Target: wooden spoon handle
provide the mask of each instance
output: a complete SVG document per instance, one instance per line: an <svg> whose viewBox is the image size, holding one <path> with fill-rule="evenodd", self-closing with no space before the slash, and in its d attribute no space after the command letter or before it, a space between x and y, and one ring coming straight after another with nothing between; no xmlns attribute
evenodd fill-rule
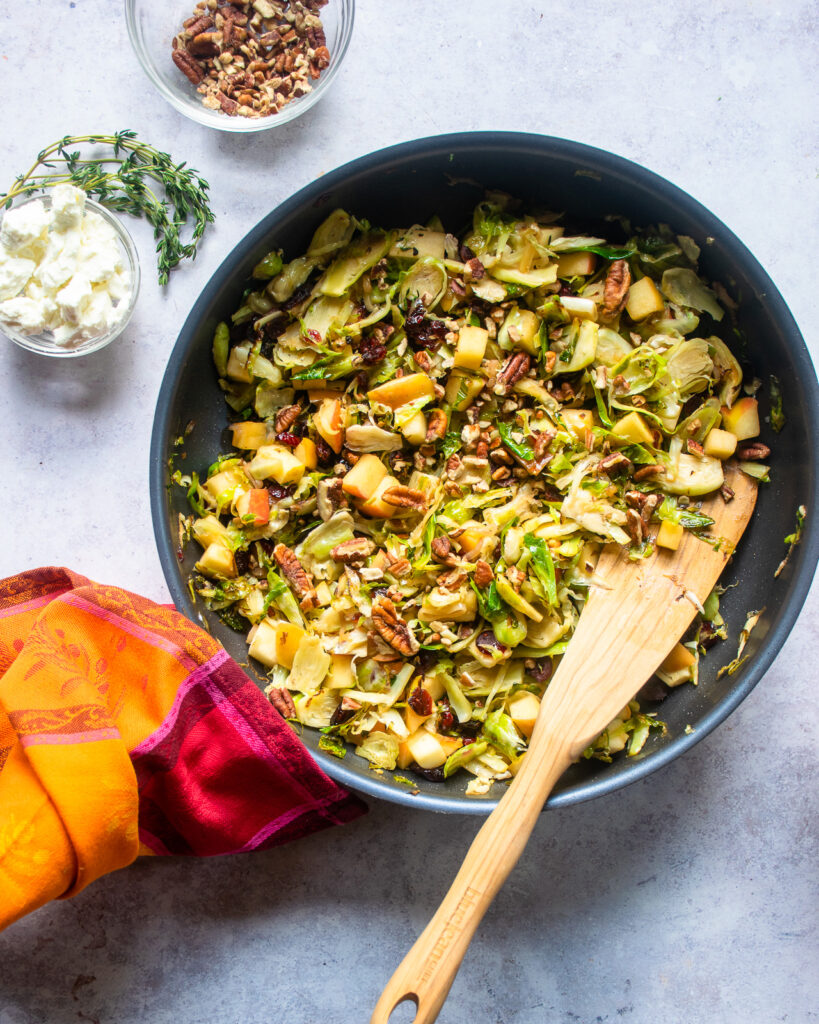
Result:
<svg viewBox="0 0 819 1024"><path fill-rule="evenodd" d="M560 723L546 722L545 716L540 716L535 730L549 728L550 738L529 752L521 763L519 771L503 798L478 832L451 887L432 919L404 958L383 991L371 1017L371 1024L386 1024L395 1007L408 1000L416 1004L415 1024L432 1024L437 1018L474 933L490 904L522 853L547 797L554 785L573 760L569 744L560 735Z"/></svg>

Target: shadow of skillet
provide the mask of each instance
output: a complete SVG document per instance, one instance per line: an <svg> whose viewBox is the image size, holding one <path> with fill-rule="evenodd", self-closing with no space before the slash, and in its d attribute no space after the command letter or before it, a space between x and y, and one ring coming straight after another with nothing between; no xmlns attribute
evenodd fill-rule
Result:
<svg viewBox="0 0 819 1024"><path fill-rule="evenodd" d="M231 993L231 1009L202 1018L218 1024L268 1024L312 1022L342 1024L365 1019L389 974L433 912L455 873L480 823L467 816L440 816L372 800L370 815L347 827L332 829L284 847L248 855L191 862L181 858L146 858L125 871L102 879L71 902L50 904L0 935L0 1010L18 1011L9 1024L76 1024L77 1018L130 1024L149 1019L191 1024L201 1019L184 1008L181 986L200 993L220 977L219 989ZM455 985L484 993L502 949L512 959L524 949L544 951L538 986L563 985L566 926L572 922L571 947L593 946L601 930L617 929L633 910L634 886L653 881L672 848L689 849L683 839L699 828L707 806L720 801L720 774L713 771L713 740L699 746L700 754L679 760L652 777L604 799L550 812L541 819L519 864L483 922ZM291 998L300 985L311 990L306 1016L266 1017L258 1007ZM356 1010L345 1016L322 986L343 977L355 978ZM233 1006L239 991L247 1003ZM680 790L693 796L679 801Z"/></svg>

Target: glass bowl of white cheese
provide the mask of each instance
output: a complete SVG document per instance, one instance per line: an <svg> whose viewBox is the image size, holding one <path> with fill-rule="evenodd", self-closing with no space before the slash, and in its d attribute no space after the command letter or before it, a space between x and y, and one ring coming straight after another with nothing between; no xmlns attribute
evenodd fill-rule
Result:
<svg viewBox="0 0 819 1024"><path fill-rule="evenodd" d="M133 240L118 218L75 186L61 183L42 196L28 199L5 211L0 224L0 331L16 344L31 351L54 357L74 357L98 351L116 338L126 326L132 314L139 289L140 274L138 256Z"/></svg>

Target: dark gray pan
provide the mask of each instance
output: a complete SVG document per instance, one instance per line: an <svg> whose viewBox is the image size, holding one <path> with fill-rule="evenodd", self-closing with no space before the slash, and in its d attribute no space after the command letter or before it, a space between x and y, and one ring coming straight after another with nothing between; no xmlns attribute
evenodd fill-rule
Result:
<svg viewBox="0 0 819 1024"><path fill-rule="evenodd" d="M648 774L692 747L732 712L767 671L796 620L809 589L819 555L817 456L819 389L810 356L792 316L774 284L746 247L707 209L669 182L629 161L581 144L535 135L488 132L433 137L388 148L352 162L314 181L265 217L226 258L203 291L184 324L168 362L157 405L151 448L150 487L155 536L167 583L178 609L195 621L204 622L238 661L247 664L245 640L192 602L185 581L196 555L192 544L180 561L177 552L177 514L188 511L182 489L170 485L168 468L175 442L188 422L196 424L184 447L184 469L205 470L217 452L227 450L228 410L218 388L210 354L214 326L236 309L250 269L268 249L281 247L289 259L303 252L317 224L338 206L385 228L423 222L437 212L449 231L461 231L485 188L505 190L531 206L561 211L572 228L616 230L602 219L613 214L627 217L635 227L667 222L676 232L692 236L701 247L704 276L722 282L740 303L739 325L748 343L740 355L764 382L759 398L767 418L769 374L775 373L783 385L786 426L776 435L765 422L761 439L772 447L772 483L762 488L756 514L726 577L739 585L726 594L722 605L731 637L707 657L699 687L680 686L656 709L669 726L667 737L650 739L641 755L607 764L580 763L567 772L548 802L561 807L607 793ZM306 729L304 740L326 772L355 789L389 800L439 811L486 814L496 805L503 786L490 798L466 798L464 773L441 785L417 779L418 794L386 773L378 775L350 751L342 761L317 749L318 732ZM766 608L748 646L749 659L735 675L716 679L718 668L732 658L747 611ZM810 512L803 540L778 580L773 574L784 553L783 538L794 529L796 507L806 504ZM265 679L252 664L247 670L262 686Z"/></svg>

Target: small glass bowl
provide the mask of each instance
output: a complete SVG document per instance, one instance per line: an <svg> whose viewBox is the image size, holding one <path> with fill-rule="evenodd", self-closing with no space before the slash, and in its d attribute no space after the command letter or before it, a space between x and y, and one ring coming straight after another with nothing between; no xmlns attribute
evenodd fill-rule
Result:
<svg viewBox="0 0 819 1024"><path fill-rule="evenodd" d="M131 43L144 70L156 88L173 107L200 124L227 132L248 133L263 131L286 124L310 109L327 91L339 70L351 39L354 20L354 0L331 0L319 10L330 55L330 64L312 85L312 91L289 102L278 113L262 118L233 116L205 107L196 88L175 65L171 58L173 37L181 30L183 22L192 16L196 0L167 0L163 4L152 0L125 0L126 22Z"/></svg>
<svg viewBox="0 0 819 1024"><path fill-rule="evenodd" d="M0 332L20 347L44 355L61 358L68 358L90 354L104 348L120 335L129 322L135 306L140 286L140 270L137 250L131 237L117 216L98 203L87 197L85 205L86 211L96 213L110 225L115 231L131 282L129 295L121 300L116 308L120 313L119 319L105 332L82 340L72 345L57 345L51 330L30 335L0 321ZM18 209L27 203L39 200L49 209L52 198L47 194L40 194L15 205L13 209Z"/></svg>

